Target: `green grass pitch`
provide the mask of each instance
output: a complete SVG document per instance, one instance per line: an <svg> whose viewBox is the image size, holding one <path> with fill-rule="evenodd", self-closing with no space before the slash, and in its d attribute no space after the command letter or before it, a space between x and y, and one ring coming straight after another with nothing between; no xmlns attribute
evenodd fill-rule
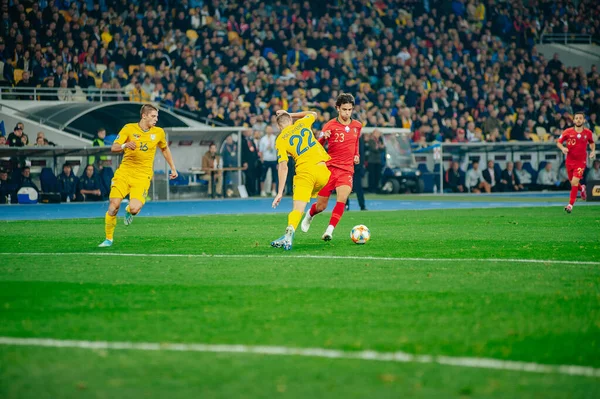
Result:
<svg viewBox="0 0 600 399"><path fill-rule="evenodd" d="M96 248L103 239L103 219L20 222L0 222L0 337L40 338L114 342L191 343L270 346L387 352L400 351L417 355L499 359L548 365L575 365L600 369L600 263L600 229L600 212L597 207L579 207L569 216L559 207L464 210L376 212L347 212L329 244L320 240L330 214L317 216L309 233L297 232L292 252L270 248L269 242L282 234L287 220L284 214L161 218L138 218L127 228L120 217L112 249ZM449 398L600 398L600 377L501 370L413 362L403 363L369 360L228 353L90 349L0 345L0 398L272 398ZM349 237L351 227L363 223L371 229L372 240L364 246L353 245ZM108 256L104 253L174 255L184 256ZM488 259L544 260L548 262L495 262Z"/></svg>

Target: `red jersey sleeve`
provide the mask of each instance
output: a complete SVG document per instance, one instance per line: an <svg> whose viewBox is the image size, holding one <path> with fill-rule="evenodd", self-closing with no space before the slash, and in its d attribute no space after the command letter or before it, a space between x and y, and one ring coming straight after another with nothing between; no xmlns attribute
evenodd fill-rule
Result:
<svg viewBox="0 0 600 399"><path fill-rule="evenodd" d="M570 129L565 129L567 130L564 130L558 140L562 145L567 138L568 136L568 130Z"/></svg>
<svg viewBox="0 0 600 399"><path fill-rule="evenodd" d="M321 132L324 132L331 129L331 125L332 121L330 120L322 127ZM324 145L327 140L322 134L318 139L318 142L322 145Z"/></svg>
<svg viewBox="0 0 600 399"><path fill-rule="evenodd" d="M593 134L591 130L587 130L588 139L588 143L590 144L594 143Z"/></svg>

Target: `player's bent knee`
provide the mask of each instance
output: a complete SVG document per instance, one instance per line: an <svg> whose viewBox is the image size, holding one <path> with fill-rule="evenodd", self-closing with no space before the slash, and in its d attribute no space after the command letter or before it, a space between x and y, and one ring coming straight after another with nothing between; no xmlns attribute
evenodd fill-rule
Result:
<svg viewBox="0 0 600 399"><path fill-rule="evenodd" d="M130 203L130 212L133 216L134 215L138 214L141 210L141 206L135 205L131 205Z"/></svg>

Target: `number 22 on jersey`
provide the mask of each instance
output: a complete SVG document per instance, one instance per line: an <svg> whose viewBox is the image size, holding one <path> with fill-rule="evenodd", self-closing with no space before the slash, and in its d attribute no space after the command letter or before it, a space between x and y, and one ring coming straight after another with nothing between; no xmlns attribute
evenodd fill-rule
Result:
<svg viewBox="0 0 600 399"><path fill-rule="evenodd" d="M311 130L305 128L300 131L300 134L294 135L290 137L289 142L291 146L296 145L296 152L298 156L299 156L305 152L316 144ZM305 138L307 141L305 146Z"/></svg>

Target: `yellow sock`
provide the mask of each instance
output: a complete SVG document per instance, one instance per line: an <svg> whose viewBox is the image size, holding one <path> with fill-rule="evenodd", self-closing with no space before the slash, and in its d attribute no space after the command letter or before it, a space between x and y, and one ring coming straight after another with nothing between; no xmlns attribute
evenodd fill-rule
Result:
<svg viewBox="0 0 600 399"><path fill-rule="evenodd" d="M117 222L116 223L117 216L112 216L108 214L108 211L105 216L105 227L106 239L111 240L112 242L113 238L115 229Z"/></svg>
<svg viewBox="0 0 600 399"><path fill-rule="evenodd" d="M302 213L300 211L294 210L289 213L288 218L288 226L293 226L295 230L297 229L298 225L300 222L302 217Z"/></svg>

